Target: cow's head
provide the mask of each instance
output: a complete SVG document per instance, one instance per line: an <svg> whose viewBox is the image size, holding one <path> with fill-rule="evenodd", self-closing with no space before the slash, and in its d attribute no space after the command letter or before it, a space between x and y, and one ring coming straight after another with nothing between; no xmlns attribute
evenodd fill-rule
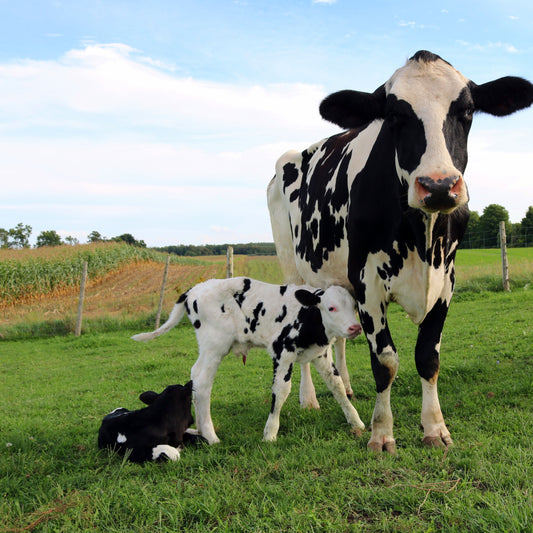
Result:
<svg viewBox="0 0 533 533"><path fill-rule="evenodd" d="M395 148L397 175L409 185L408 202L411 207L419 208L428 213L437 212L448 213L468 202L468 194L463 175L467 162L467 139L474 112L479 111L502 117L533 104L533 86L529 81L515 77L506 77L480 85L468 80L448 63L436 55L426 51L419 51L383 85L373 93L367 93L348 90L337 92L325 98L320 107L322 117L344 128L359 128L377 119L384 120L384 127L389 127Z"/></svg>

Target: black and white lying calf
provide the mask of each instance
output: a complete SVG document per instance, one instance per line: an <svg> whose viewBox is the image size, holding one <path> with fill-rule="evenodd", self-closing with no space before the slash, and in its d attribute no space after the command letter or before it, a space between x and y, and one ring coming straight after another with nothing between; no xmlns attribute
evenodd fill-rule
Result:
<svg viewBox="0 0 533 533"><path fill-rule="evenodd" d="M199 350L199 356L191 371L191 377L194 384L193 398L196 415L198 432L211 444L219 442L213 426L210 411L210 399L214 378L221 360L231 351L245 359L250 347L264 347L273 358L274 370L271 410L264 431L264 440L275 441L279 427L279 413L291 389L291 376L294 363L313 363L340 405L350 426L357 431L364 429L364 425L355 409L346 396L345 389L331 357L331 344L336 336L354 338L363 331L355 315L355 301L346 289L336 286L323 290L305 286L285 285L280 287L243 277L220 280L210 280L199 284L180 296L167 322L154 332L135 335L133 339L139 341L150 340L165 333L178 324L186 312L195 329Z"/></svg>
<svg viewBox="0 0 533 533"><path fill-rule="evenodd" d="M122 408L118 408L104 417L98 436L98 447L103 448L111 448L122 454L131 449L129 459L134 462L143 462L149 460L170 460L175 461L179 459L181 445L185 443L197 442L199 437L186 431L194 422L191 412L192 380L185 385L170 385L161 394L151 391L144 392L139 397L148 407L133 411Z"/></svg>

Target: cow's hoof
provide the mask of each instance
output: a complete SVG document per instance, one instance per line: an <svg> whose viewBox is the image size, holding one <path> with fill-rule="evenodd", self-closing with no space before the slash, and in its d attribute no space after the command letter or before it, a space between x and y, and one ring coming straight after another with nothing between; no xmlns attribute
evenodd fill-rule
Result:
<svg viewBox="0 0 533 533"><path fill-rule="evenodd" d="M360 428L356 427L351 429L351 433L358 437L362 436L363 432L364 432L364 428Z"/></svg>
<svg viewBox="0 0 533 533"><path fill-rule="evenodd" d="M381 442L377 441L368 441L367 448L371 451L378 453L385 452L392 454L396 454L396 444L394 439L390 441Z"/></svg>
<svg viewBox="0 0 533 533"><path fill-rule="evenodd" d="M320 406L317 400L312 400L308 401L301 401L300 404L301 408L306 409L320 409Z"/></svg>
<svg viewBox="0 0 533 533"><path fill-rule="evenodd" d="M440 448L447 447L453 444L453 442L450 437L430 436L425 436L422 441L425 446L429 448Z"/></svg>

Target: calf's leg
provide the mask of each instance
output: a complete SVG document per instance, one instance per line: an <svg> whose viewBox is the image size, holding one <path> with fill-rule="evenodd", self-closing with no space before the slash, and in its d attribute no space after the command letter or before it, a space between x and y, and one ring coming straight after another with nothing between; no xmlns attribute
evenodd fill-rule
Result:
<svg viewBox="0 0 533 533"><path fill-rule="evenodd" d="M331 347L326 352L312 361L317 370L341 407L346 419L356 434L360 435L365 427L356 410L349 400L346 394L345 386L333 362L331 354Z"/></svg>
<svg viewBox="0 0 533 533"><path fill-rule="evenodd" d="M272 401L270 413L264 429L264 435L263 439L266 441L275 441L279 428L279 418L281 409L287 398L290 392L291 386L291 379L294 360L285 359L283 355L278 359L274 359L274 375L272 389Z"/></svg>
<svg viewBox="0 0 533 533"><path fill-rule="evenodd" d="M225 354L222 355L200 349L200 353L198 358L191 370L191 378L193 382L193 400L195 411L196 424L199 432L211 445L220 442L215 432L210 412L210 404L213 381L221 361Z"/></svg>

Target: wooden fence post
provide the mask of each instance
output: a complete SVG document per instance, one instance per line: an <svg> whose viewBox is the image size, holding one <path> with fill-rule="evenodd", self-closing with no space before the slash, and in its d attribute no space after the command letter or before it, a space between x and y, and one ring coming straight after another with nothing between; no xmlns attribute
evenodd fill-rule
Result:
<svg viewBox="0 0 533 533"><path fill-rule="evenodd" d="M227 251L227 278L232 278L233 276L234 271L233 266L233 248L232 246L228 246Z"/></svg>
<svg viewBox="0 0 533 533"><path fill-rule="evenodd" d="M162 310L164 295L165 287L167 279L169 264L170 259L170 255L171 254L167 255L162 283L159 302L156 317L155 328L158 329L160 324L160 319Z"/></svg>
<svg viewBox="0 0 533 533"><path fill-rule="evenodd" d="M510 291L509 274L509 269L507 253L506 239L505 222L501 220L500 225L500 241L501 245L502 265L503 291Z"/></svg>
<svg viewBox="0 0 533 533"><path fill-rule="evenodd" d="M82 316L84 303L86 282L87 278L88 265L87 261L84 261L82 269L82 274L80 286L79 300L77 314L77 318L75 328L75 336L81 336L82 320Z"/></svg>

